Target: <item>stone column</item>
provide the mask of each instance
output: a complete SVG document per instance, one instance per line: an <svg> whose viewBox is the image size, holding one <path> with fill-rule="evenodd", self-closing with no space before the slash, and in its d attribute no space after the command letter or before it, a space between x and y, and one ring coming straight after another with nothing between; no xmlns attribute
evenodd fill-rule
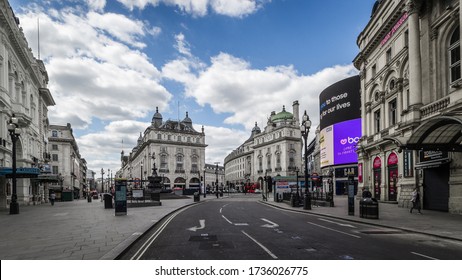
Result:
<svg viewBox="0 0 462 280"><path fill-rule="evenodd" d="M409 16L408 20L409 26L409 82L410 96L409 98L410 102L409 106L411 117L411 119L416 119L420 118L420 113L419 109L422 105L422 85L421 62L420 35L419 18L418 7L416 0L409 0L406 5L408 14Z"/></svg>

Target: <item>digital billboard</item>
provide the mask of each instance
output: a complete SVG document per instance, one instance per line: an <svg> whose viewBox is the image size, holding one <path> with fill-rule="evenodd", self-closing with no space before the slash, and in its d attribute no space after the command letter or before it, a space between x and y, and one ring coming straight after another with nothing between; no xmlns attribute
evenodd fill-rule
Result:
<svg viewBox="0 0 462 280"><path fill-rule="evenodd" d="M361 137L360 88L360 83L359 76L354 76L338 82L328 87L320 95L320 147L321 167L335 165L357 163L356 145Z"/></svg>

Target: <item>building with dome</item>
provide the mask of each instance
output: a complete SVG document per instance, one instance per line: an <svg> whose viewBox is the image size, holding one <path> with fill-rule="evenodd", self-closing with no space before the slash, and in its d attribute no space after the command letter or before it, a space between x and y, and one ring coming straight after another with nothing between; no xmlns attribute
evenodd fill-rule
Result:
<svg viewBox="0 0 462 280"><path fill-rule="evenodd" d="M360 71L362 136L357 145L359 189L369 186L375 198L404 207L411 207L411 193L416 186L422 192L422 209L435 210L453 213L462 213L462 91L460 25L462 21L461 0L428 1L416 0L383 0L375 2L370 20L357 39L359 53L354 60L355 67Z"/></svg>
<svg viewBox="0 0 462 280"><path fill-rule="evenodd" d="M282 111L278 113L273 111L269 117L265 128L262 131L256 122L249 138L226 157L224 162L225 170L225 179L226 183L240 189L247 183L262 183L265 176L296 176L296 167L301 167L301 151L302 143L300 131L299 110L299 105L298 101L293 101L293 113L287 112L284 105Z"/></svg>
<svg viewBox="0 0 462 280"><path fill-rule="evenodd" d="M186 111L186 116L182 121L176 120L168 120L164 122L162 116L156 107L156 112L153 117L151 124L139 137L136 145L127 156L123 150L121 154L121 169L117 172L117 176L130 179L133 181L129 187L146 187L147 183L147 177L151 175L155 163L158 175L162 177L164 187L168 189L176 187L184 189L199 188L201 183L200 179L205 167L205 147L206 149L204 128L199 132L193 128L193 123Z"/></svg>

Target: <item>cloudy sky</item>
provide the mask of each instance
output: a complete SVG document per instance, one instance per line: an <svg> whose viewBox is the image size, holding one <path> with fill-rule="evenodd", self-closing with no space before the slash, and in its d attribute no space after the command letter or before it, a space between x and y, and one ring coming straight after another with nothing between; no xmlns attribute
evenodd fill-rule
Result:
<svg viewBox="0 0 462 280"><path fill-rule="evenodd" d="M225 156L248 138L256 121L263 130L271 111L281 112L283 104L291 112L293 101L299 100L301 114L306 109L313 122L312 133L319 122L318 94L330 84L356 74L352 61L358 53L356 39L368 22L375 0L89 0L9 0L35 56L44 61L50 78L49 87L57 105L50 108L49 116L52 124L72 124L82 157L86 158L89 168L96 171L102 168L116 170L120 167L120 151L130 152L139 136L149 125L157 106L164 119L183 119L187 111L197 131L204 125L207 145L206 163L223 162Z"/></svg>

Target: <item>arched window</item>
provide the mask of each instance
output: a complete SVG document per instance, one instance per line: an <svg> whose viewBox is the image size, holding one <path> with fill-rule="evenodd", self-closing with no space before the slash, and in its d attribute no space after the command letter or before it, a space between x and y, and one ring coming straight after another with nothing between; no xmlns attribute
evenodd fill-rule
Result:
<svg viewBox="0 0 462 280"><path fill-rule="evenodd" d="M451 84L455 82L461 78L461 67L460 46L460 29L458 26L454 31L452 35L450 40L449 51L449 60L450 76L450 80Z"/></svg>

